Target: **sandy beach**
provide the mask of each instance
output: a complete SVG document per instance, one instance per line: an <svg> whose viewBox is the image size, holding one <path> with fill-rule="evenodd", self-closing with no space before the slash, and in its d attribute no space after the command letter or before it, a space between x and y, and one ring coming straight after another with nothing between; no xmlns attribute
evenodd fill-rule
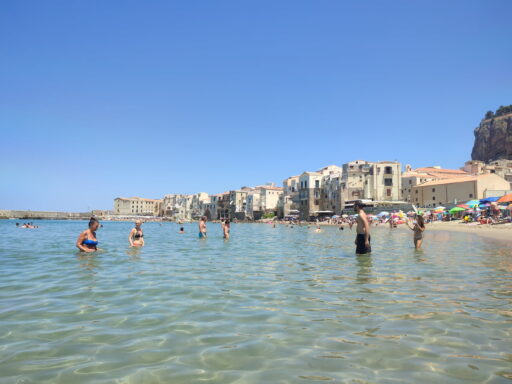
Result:
<svg viewBox="0 0 512 384"><path fill-rule="evenodd" d="M487 225L469 224L465 224L458 221L451 222L435 222L427 225L427 231L446 231L470 233L485 237L507 242L512 244L512 224Z"/></svg>

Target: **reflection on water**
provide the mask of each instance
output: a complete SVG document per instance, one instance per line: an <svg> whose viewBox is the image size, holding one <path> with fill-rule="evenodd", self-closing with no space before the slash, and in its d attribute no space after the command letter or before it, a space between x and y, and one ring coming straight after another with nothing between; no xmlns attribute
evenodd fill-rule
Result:
<svg viewBox="0 0 512 384"><path fill-rule="evenodd" d="M376 228L372 234L372 255L354 255L354 229L323 228L321 233L314 233L314 227L232 224L230 241L223 241L220 225L209 224L209 239L198 240L196 224L185 225L187 234L178 234L178 224L144 224L145 248L128 248L126 239L133 223L106 223L97 233L104 251L92 254L75 254L74 243L79 232L85 228L86 222L41 222L39 230L23 231L7 220L0 223L4 244L0 249L0 382L41 383L263 383L314 382L429 383L504 382L512 378L511 332L512 326L512 255L509 246L458 233L427 232L422 250L414 250L411 231Z"/></svg>
<svg viewBox="0 0 512 384"><path fill-rule="evenodd" d="M365 254L363 255L356 255L356 257L358 268L356 282L360 284L367 283L371 281L371 276L372 258L370 254Z"/></svg>

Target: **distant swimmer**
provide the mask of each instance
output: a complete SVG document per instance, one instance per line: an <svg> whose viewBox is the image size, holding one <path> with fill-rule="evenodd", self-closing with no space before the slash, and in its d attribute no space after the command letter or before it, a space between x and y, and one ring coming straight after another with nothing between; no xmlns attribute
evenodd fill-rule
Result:
<svg viewBox="0 0 512 384"><path fill-rule="evenodd" d="M228 240L230 237L230 221L231 220L227 219L222 223L223 237L224 239Z"/></svg>
<svg viewBox="0 0 512 384"><path fill-rule="evenodd" d="M180 227L179 234L184 234L185 232L184 227Z"/></svg>
<svg viewBox="0 0 512 384"><path fill-rule="evenodd" d="M316 228L315 228L314 232L317 233L321 232L321 228L319 224L317 224ZM317 222L318 223L318 219Z"/></svg>
<svg viewBox="0 0 512 384"><path fill-rule="evenodd" d="M97 219L92 216L88 225L88 229L80 233L77 240L76 245L77 248L84 252L93 252L97 250L98 241L96 235L96 231L99 227L99 223Z"/></svg>
<svg viewBox="0 0 512 384"><path fill-rule="evenodd" d="M423 234L425 230L425 225L423 216L416 214L415 218L416 220L412 222L412 226L409 219L406 222L407 226L414 232L413 237L413 241L416 249L421 249L421 247L423 239Z"/></svg>
<svg viewBox="0 0 512 384"><path fill-rule="evenodd" d="M356 220L357 224L356 231L357 233L355 242L356 248L356 254L364 254L371 253L371 247L370 243L371 239L370 232L370 228L367 216L363 209L365 205L360 201L354 202L354 208L358 215Z"/></svg>
<svg viewBox="0 0 512 384"><path fill-rule="evenodd" d="M199 222L199 238L207 238L207 229L206 224L207 218L206 216L202 216Z"/></svg>
<svg viewBox="0 0 512 384"><path fill-rule="evenodd" d="M135 223L135 227L131 230L128 238L130 245L130 247L143 247L145 244L143 236L143 232L141 228L142 222L141 220L136 220Z"/></svg>

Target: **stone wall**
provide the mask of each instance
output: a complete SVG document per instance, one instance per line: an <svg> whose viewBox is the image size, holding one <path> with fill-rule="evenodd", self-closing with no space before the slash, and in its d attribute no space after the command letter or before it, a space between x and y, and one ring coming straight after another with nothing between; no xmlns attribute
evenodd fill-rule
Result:
<svg viewBox="0 0 512 384"><path fill-rule="evenodd" d="M0 210L0 219L16 218L19 219L88 219L92 216L90 212L81 213L73 212L61 212L39 211L8 210Z"/></svg>

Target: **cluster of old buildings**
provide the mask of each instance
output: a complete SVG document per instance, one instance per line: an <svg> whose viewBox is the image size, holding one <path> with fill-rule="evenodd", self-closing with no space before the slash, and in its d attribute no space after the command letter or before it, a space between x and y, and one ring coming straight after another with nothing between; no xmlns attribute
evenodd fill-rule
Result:
<svg viewBox="0 0 512 384"><path fill-rule="evenodd" d="M423 207L456 204L464 201L509 193L512 188L512 160L500 160L487 164L480 161L469 161L459 170L443 169L437 166L412 169L408 164L402 172L402 165L396 161L385 161L373 162L357 160L339 166L331 165L315 171L308 171L285 179L281 188L272 183L254 187L244 187L211 196L203 192L195 194L166 194L163 199L149 199L137 197L127 198L115 198L114 203L114 214L122 216L158 216L176 220L190 220L205 215L210 220L216 220L221 218L258 220L263 217L275 215L281 217L291 216L306 219L315 217L339 215L347 210L351 210L355 201L362 200L371 206L388 205L413 204Z"/></svg>

